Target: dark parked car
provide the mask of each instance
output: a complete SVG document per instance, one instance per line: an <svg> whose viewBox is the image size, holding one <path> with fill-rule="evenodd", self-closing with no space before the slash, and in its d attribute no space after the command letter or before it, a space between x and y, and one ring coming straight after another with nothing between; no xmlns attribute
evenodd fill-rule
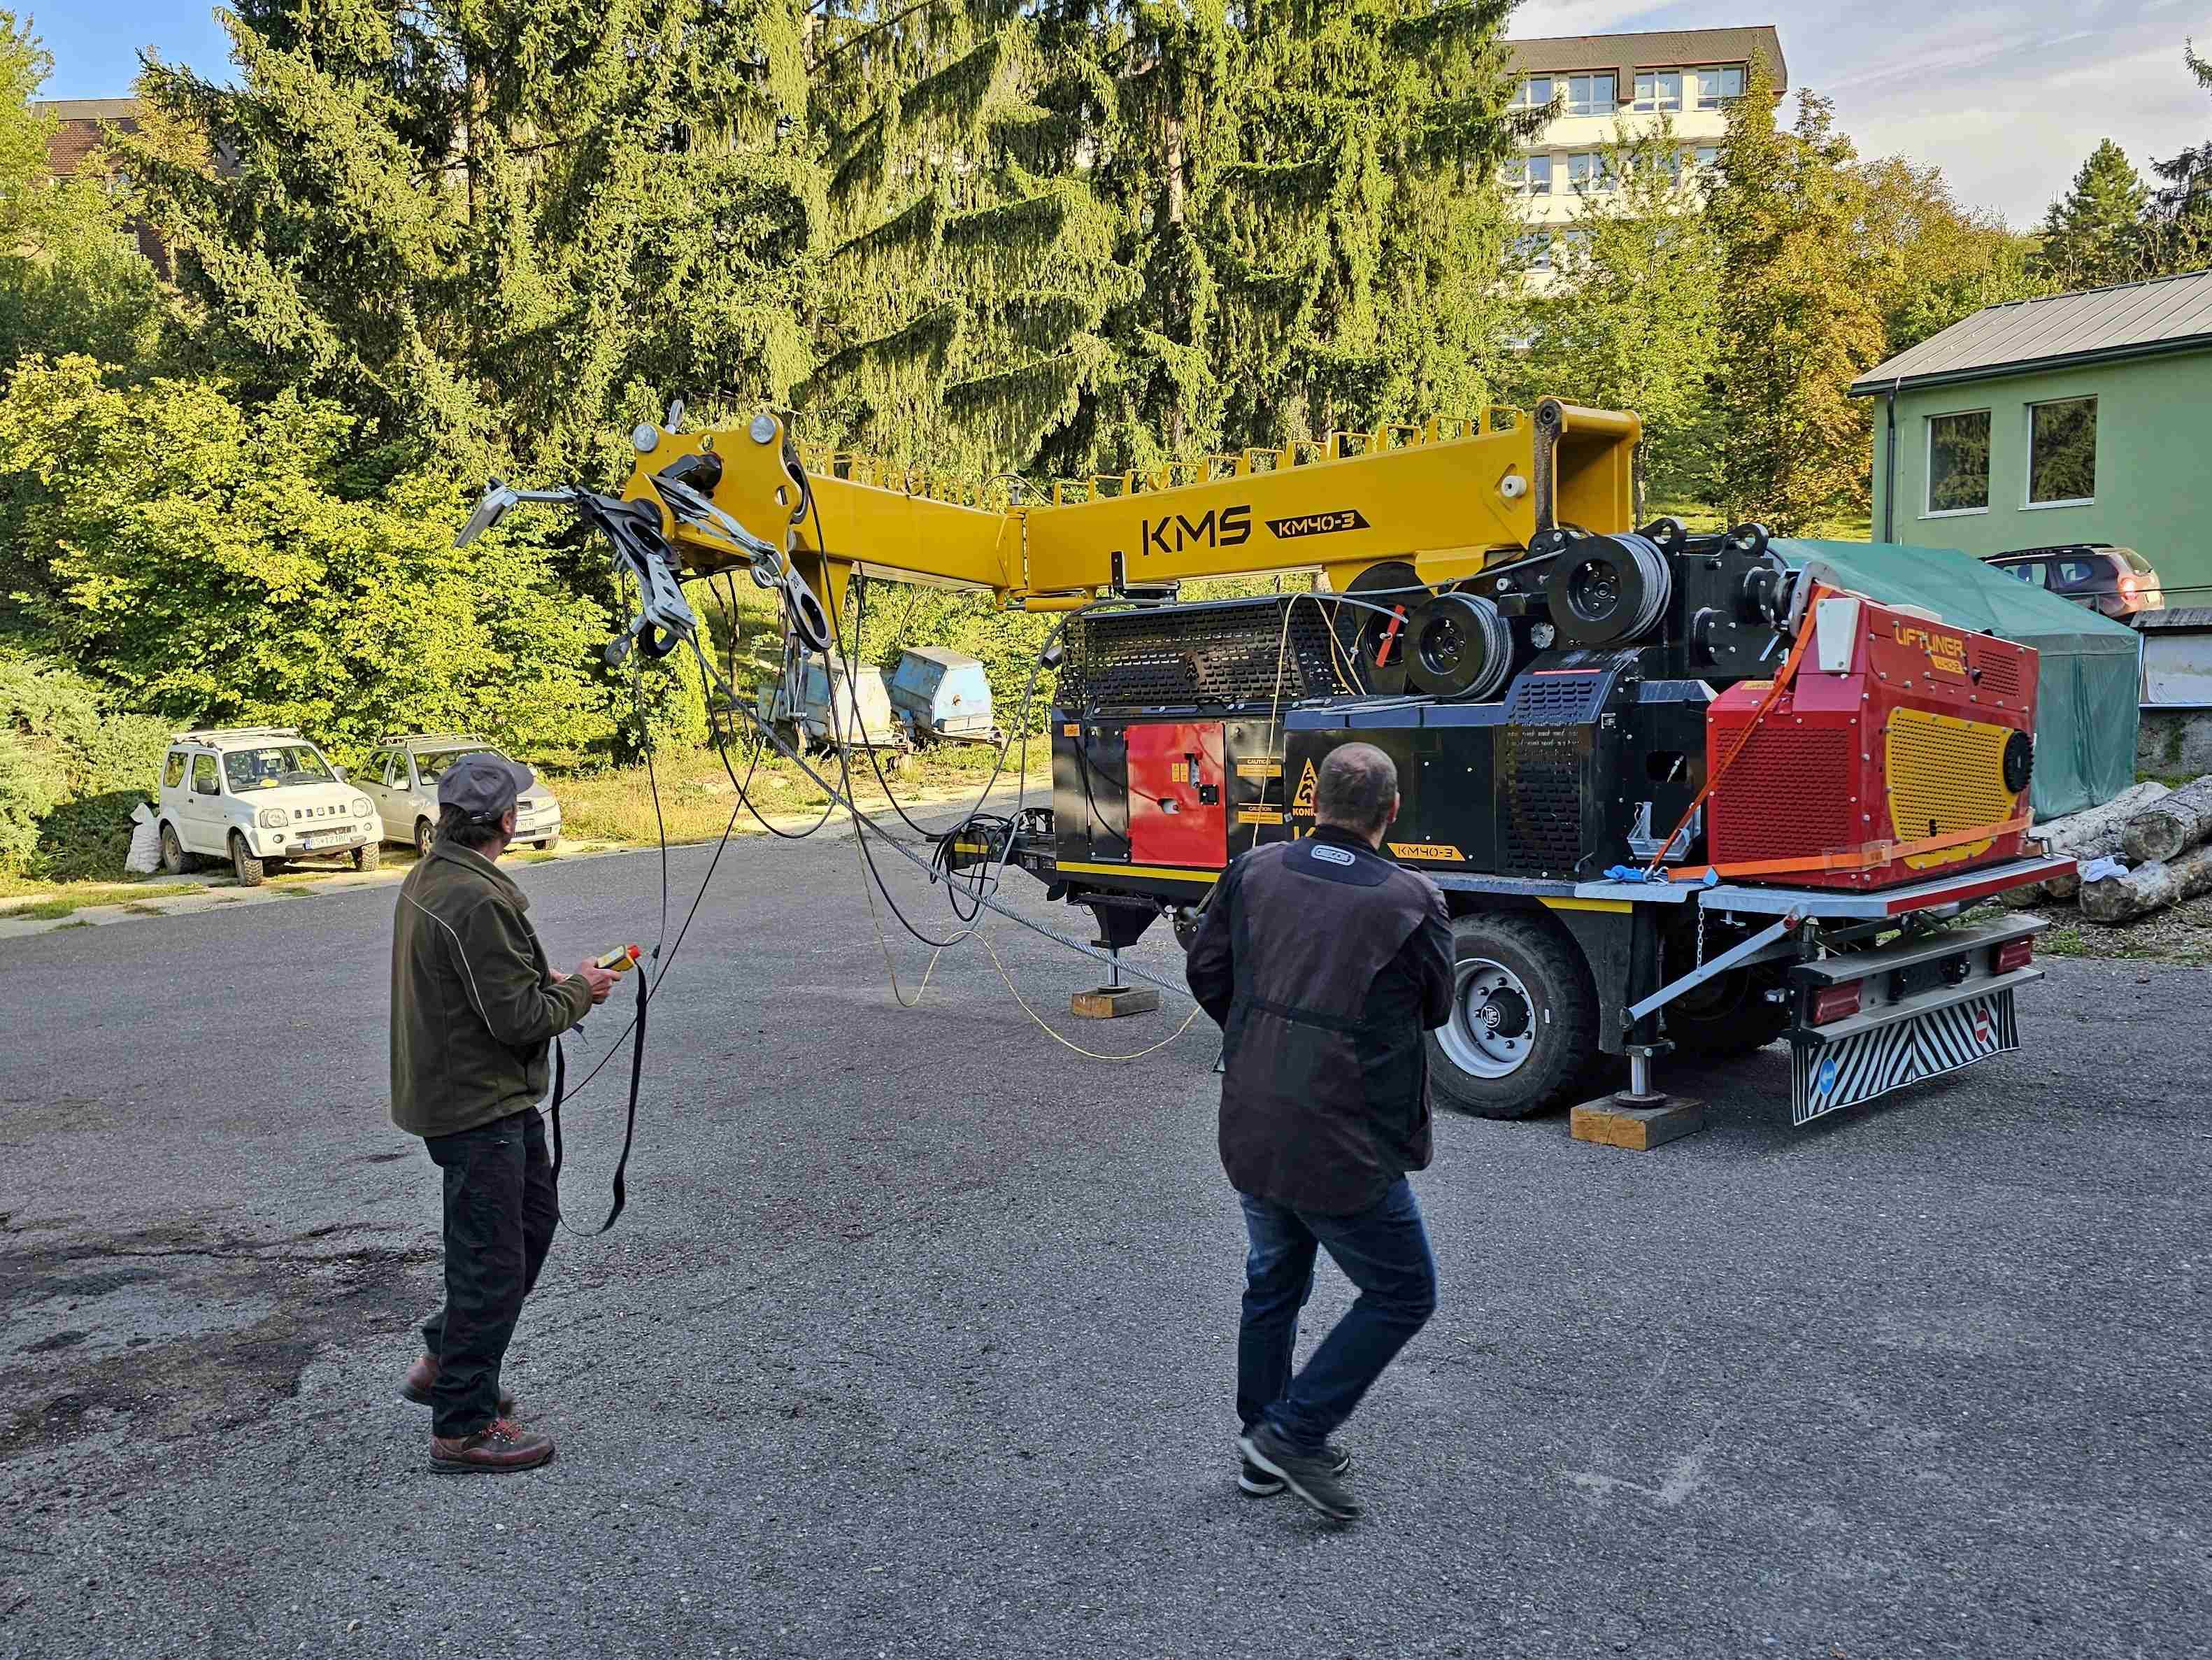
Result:
<svg viewBox="0 0 2212 1660"><path fill-rule="evenodd" d="M2163 608L2165 600L2157 573L2147 559L2131 549L2099 543L2081 543L2015 550L1991 557L1989 562L2017 577L2117 620L2129 621L2140 612Z"/></svg>

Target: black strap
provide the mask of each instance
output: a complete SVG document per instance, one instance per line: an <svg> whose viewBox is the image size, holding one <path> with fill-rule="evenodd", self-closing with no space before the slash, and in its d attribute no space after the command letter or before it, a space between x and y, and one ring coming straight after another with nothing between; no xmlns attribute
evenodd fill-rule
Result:
<svg viewBox="0 0 2212 1660"><path fill-rule="evenodd" d="M597 1235L611 1231L626 1207L626 1166L634 1142L644 1051L649 995L646 970L642 964L636 968L638 992L624 1141L613 1178L611 1207L605 1222L592 1232ZM552 1177L556 1191L563 1161L561 1110L565 1093L565 1051L556 1037L555 1085L550 1111L552 1146Z"/></svg>

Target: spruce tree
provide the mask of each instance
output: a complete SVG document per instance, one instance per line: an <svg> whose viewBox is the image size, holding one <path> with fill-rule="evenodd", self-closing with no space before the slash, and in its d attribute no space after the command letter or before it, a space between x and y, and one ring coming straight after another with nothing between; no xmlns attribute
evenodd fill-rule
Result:
<svg viewBox="0 0 2212 1660"><path fill-rule="evenodd" d="M2078 170L2067 193L2051 203L2043 223L2043 240L2033 261L2036 274L2058 290L2075 290L2131 280L2143 270L2146 254L2143 220L2150 193L2119 146L2108 138L2100 143Z"/></svg>
<svg viewBox="0 0 2212 1660"><path fill-rule="evenodd" d="M811 161L787 130L806 95L796 0L380 0L337 9L306 0L245 0L225 20L234 39L235 86L152 63L141 90L161 117L199 132L236 162L234 173L189 165L150 143L132 155L149 212L177 254L179 283L204 319L210 344L252 390L294 387L336 396L368 418L370 437L441 453L477 471L514 462L537 472L610 465L623 428L672 394L746 404L783 398L811 360L793 296L820 194Z"/></svg>
<svg viewBox="0 0 2212 1660"><path fill-rule="evenodd" d="M1221 311L1211 363L1223 392L1224 441L1231 447L1275 443L1432 414L1474 415L1486 398L1504 332L1508 294L1501 278L1511 230L1500 180L1516 138L1532 122L1508 112L1512 88L1502 32L1511 8L1502 0L1355 0L1320 9L1295 0L1259 0L1243 12L1231 110L1237 124L1192 222Z"/></svg>
<svg viewBox="0 0 2212 1660"><path fill-rule="evenodd" d="M2207 141L2152 166L2163 182L2151 202L2145 228L2144 277L2173 274L2212 266L2212 141ZM2212 60L2198 57L2191 46L2185 46L2185 63L2199 86L2212 93Z"/></svg>

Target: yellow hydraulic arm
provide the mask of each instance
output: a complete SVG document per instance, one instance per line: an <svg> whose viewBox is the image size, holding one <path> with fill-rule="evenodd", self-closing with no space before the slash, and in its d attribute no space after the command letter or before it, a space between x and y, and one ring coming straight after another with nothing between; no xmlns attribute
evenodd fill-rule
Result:
<svg viewBox="0 0 2212 1660"><path fill-rule="evenodd" d="M803 454L775 417L762 414L746 426L679 434L641 425L624 499L659 507L665 533L693 571L710 572L751 561L753 552L712 523L670 513L654 481L672 466L744 529L783 550L825 606L840 607L852 573L992 591L1003 602L1036 611L1071 609L1101 595L1161 587L1185 580L1320 569L1336 589L1381 560L1407 560L1429 585L1460 579L1524 549L1536 532L1560 522L1600 534L1633 528L1638 417L1544 401L1528 416L1498 410L1480 420L1332 435L1327 444L1248 452L1146 477L1120 475L1054 489L1053 501L988 505L951 499L937 482L896 474L855 457Z"/></svg>

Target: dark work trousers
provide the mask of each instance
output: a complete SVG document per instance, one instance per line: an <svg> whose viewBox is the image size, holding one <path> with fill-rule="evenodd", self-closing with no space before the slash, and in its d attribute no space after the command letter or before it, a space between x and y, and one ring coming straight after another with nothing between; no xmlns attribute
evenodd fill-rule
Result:
<svg viewBox="0 0 2212 1660"><path fill-rule="evenodd" d="M458 1134L425 1139L428 1153L442 1171L446 1304L422 1327L427 1351L440 1362L433 1400L433 1434L451 1438L472 1434L495 1420L501 1365L527 1295L537 1281L558 1221L557 1201L541 1115L532 1108Z"/></svg>
<svg viewBox="0 0 2212 1660"><path fill-rule="evenodd" d="M1409 1183L1401 1176L1376 1205L1346 1217L1302 1212L1249 1195L1240 1195L1247 1225L1249 1249L1238 1349L1237 1410L1247 1431L1264 1418L1298 1452L1313 1455L1346 1418L1390 1362L1427 1321L1436 1306L1435 1265L1421 1215ZM1291 1371L1300 1311L1311 1292L1317 1249L1325 1249L1361 1294L1294 1377Z"/></svg>

